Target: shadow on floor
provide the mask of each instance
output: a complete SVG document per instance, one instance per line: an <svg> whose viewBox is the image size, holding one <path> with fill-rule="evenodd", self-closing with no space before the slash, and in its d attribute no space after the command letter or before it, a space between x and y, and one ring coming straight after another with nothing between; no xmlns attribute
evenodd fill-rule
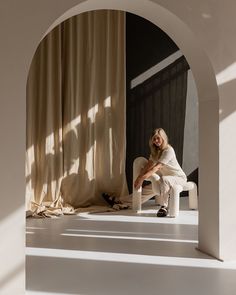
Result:
<svg viewBox="0 0 236 295"><path fill-rule="evenodd" d="M40 294L51 292L55 294L106 295L135 294L139 295L144 294L152 295L160 294L167 295L171 294L182 295L214 295L233 295L236 287L235 277L236 271L232 271L220 269L212 269L201 267L185 267L169 265L155 265L135 263L97 261L93 261L85 259L73 259L42 257L27 257L26 263L27 269L27 274L26 287L28 291L26 294L31 295L30 291L40 291Z"/></svg>

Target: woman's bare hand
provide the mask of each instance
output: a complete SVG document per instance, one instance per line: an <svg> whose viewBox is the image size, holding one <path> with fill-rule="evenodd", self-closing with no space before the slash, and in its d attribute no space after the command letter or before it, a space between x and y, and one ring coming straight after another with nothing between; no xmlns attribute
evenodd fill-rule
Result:
<svg viewBox="0 0 236 295"><path fill-rule="evenodd" d="M139 189L141 186L143 182L143 180L142 176L138 176L134 183L134 187L135 189Z"/></svg>

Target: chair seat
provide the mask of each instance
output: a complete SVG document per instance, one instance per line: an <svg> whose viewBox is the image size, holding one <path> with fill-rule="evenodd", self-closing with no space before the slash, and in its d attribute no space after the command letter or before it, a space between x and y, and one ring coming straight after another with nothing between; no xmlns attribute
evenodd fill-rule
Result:
<svg viewBox="0 0 236 295"><path fill-rule="evenodd" d="M191 182L187 182L183 187L182 185L183 191L188 191L194 189L194 183L190 181Z"/></svg>

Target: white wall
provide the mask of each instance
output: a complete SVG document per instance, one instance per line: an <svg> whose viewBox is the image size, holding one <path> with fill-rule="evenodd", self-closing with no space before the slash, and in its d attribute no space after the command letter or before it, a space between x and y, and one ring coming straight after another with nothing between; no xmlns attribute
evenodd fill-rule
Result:
<svg viewBox="0 0 236 295"><path fill-rule="evenodd" d="M198 124L198 99L197 90L192 71L190 69L188 72L187 85L186 108L185 120L184 135L183 158L183 164L182 166L187 176L199 167L199 150L198 129L199 131Z"/></svg>
<svg viewBox="0 0 236 295"><path fill-rule="evenodd" d="M0 235L5 234L4 241L0 246L1 253L0 282L2 294L23 294L24 284L24 240L23 235L24 223L24 192L25 188L24 175L25 127L25 89L28 70L37 45L45 32L66 10L83 1L83 5L78 7L77 11L95 8L112 8L123 9L147 18L165 31L176 43L186 57L192 69L198 90L200 116L199 120L200 158L200 195L199 248L221 259L231 259L236 258L236 235L232 234L236 227L236 216L234 212L236 205L235 191L234 187L236 160L236 153L232 153L236 147L236 138L234 129L236 124L236 103L234 97L236 90L235 78L219 85L220 108L223 115L219 118L218 92L216 87L215 76L229 67L236 60L235 19L236 4L234 0L221 1L201 0L183 0L179 1L165 0L87 0L42 0L38 1L24 0L19 1L7 0L0 0L0 36L1 40L0 65L0 134L1 142L0 165L1 193L0 220ZM218 158L220 162L220 180L218 183ZM220 125L220 143L218 142L219 128Z"/></svg>
<svg viewBox="0 0 236 295"><path fill-rule="evenodd" d="M235 66L236 58L236 46L235 33L236 17L235 19L236 3L234 0L220 1L191 1L182 1L180 6L179 1L174 3L169 1L154 1L160 3L166 3L167 7L187 23L189 27L194 33L199 43L205 51L211 61L218 84L219 98L219 108L220 112L219 121L219 183L214 184L219 187L219 258L226 260L229 259L236 259L236 235L234 233L236 225L235 207L236 203L234 184L236 176L236 152L236 135L235 131L236 121L236 101L235 97L236 87L236 70ZM209 113L209 120L215 120L211 116L209 111L214 99L210 94L204 106L199 106L204 112ZM214 161L209 166L209 173L204 176L211 184L211 174L214 173ZM203 128L206 123L200 114L199 122L199 126ZM210 141L214 138L215 134L210 132L206 135ZM206 147L202 151L200 146L200 154L205 152ZM212 149L213 154L218 147ZM209 219L213 215L209 212ZM203 233L201 238L206 239ZM208 193L204 197L209 198ZM209 231L208 236L213 235ZM191 15L190 11L195 12ZM205 225L202 223L200 227ZM211 207L214 207L214 202Z"/></svg>

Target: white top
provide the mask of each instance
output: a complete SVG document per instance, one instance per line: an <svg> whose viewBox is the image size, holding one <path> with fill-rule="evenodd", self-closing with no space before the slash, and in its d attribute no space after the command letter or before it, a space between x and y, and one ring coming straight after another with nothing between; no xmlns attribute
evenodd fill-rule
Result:
<svg viewBox="0 0 236 295"><path fill-rule="evenodd" d="M159 159L155 159L151 154L149 159L155 163L161 163L165 165L161 168L161 169L157 171L157 175L158 174L162 176L175 176L185 178L187 181L187 178L184 172L180 166L177 160L175 152L173 148L169 145L164 149Z"/></svg>

